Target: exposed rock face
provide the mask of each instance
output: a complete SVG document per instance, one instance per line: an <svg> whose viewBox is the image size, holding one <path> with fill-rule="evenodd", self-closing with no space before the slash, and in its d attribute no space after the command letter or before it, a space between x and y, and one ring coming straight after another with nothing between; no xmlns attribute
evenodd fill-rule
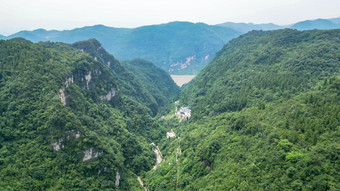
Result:
<svg viewBox="0 0 340 191"><path fill-rule="evenodd" d="M89 150L84 151L85 157L84 155L83 161L88 161L93 159L94 158L98 157L100 153L99 152L95 152L94 150L95 149L91 147Z"/></svg>
<svg viewBox="0 0 340 191"><path fill-rule="evenodd" d="M66 79L64 85L65 83L65 87L61 88L59 91L59 96L63 105L65 106L66 104L66 98L67 98L65 94L65 89L69 87L73 82L74 84L74 77L72 76Z"/></svg>
<svg viewBox="0 0 340 191"><path fill-rule="evenodd" d="M107 95L101 96L100 97L101 100L104 100L109 101L110 100L115 96L116 92L115 88L112 88L108 93Z"/></svg>
<svg viewBox="0 0 340 191"><path fill-rule="evenodd" d="M101 74L101 70L97 69L93 72L97 75L100 75Z"/></svg>
<svg viewBox="0 0 340 191"><path fill-rule="evenodd" d="M64 147L62 144L63 139L59 139L58 142L56 142L52 143L52 146L55 151L59 151L61 148L65 148Z"/></svg>
<svg viewBox="0 0 340 191"><path fill-rule="evenodd" d="M65 84L66 88L70 86L68 85L71 85L74 81L73 76L68 78L67 78L65 82Z"/></svg>
<svg viewBox="0 0 340 191"><path fill-rule="evenodd" d="M166 133L166 137L169 138L176 137L176 135L174 131L173 130L172 128L171 131Z"/></svg>
<svg viewBox="0 0 340 191"><path fill-rule="evenodd" d="M91 80L92 76L91 75L91 70L88 75L85 75L86 84L86 88L89 89L89 83Z"/></svg>
<svg viewBox="0 0 340 191"><path fill-rule="evenodd" d="M72 138L79 139L80 137L80 133L78 130L77 132L74 130L69 130L71 131L66 131L65 134L67 134L67 140L74 139Z"/></svg>
<svg viewBox="0 0 340 191"><path fill-rule="evenodd" d="M61 88L59 91L59 96L63 105L64 105L65 107L66 103L65 88Z"/></svg>
<svg viewBox="0 0 340 191"><path fill-rule="evenodd" d="M145 186L141 178L140 177L139 175L137 178L139 182L144 189L145 191L149 191L148 190Z"/></svg>
<svg viewBox="0 0 340 191"><path fill-rule="evenodd" d="M116 179L115 183L116 187L119 187L120 181L120 174L117 170L116 175Z"/></svg>
<svg viewBox="0 0 340 191"><path fill-rule="evenodd" d="M110 67L111 63L112 62L108 61L107 65Z"/></svg>
<svg viewBox="0 0 340 191"><path fill-rule="evenodd" d="M80 138L80 132L77 132L75 135L76 139Z"/></svg>
<svg viewBox="0 0 340 191"><path fill-rule="evenodd" d="M155 146L154 147L153 151L154 151L157 157L156 161L156 165L154 165L153 170L156 170L159 165L162 161L162 155L158 146L154 145L156 144L152 142L151 145Z"/></svg>

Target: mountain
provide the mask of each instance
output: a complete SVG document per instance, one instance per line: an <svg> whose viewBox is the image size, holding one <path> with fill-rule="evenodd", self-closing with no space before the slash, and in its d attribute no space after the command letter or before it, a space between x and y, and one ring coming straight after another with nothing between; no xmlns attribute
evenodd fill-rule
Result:
<svg viewBox="0 0 340 191"><path fill-rule="evenodd" d="M175 129L176 134L180 134L180 139L169 140L160 146L163 153L165 160L156 171L148 171L143 179L149 190L172 190L175 186L177 190L340 190L339 164L340 150L339 130L340 120L340 78L328 78L326 82L319 85L313 90L269 103L262 107L251 107L238 112L226 112L214 117L205 117L195 121L190 121Z"/></svg>
<svg viewBox="0 0 340 191"><path fill-rule="evenodd" d="M230 28L234 30L238 31L242 33L246 33L253 30L274 30L283 29L284 27L285 26L280 26L272 23L262 24L245 23L241 23L225 22L227 23L223 23L216 25L219 26Z"/></svg>
<svg viewBox="0 0 340 191"><path fill-rule="evenodd" d="M301 30L306 30L319 29L323 30L334 29L338 29L340 28L340 24L335 23L330 19L317 19L315 20L308 20L296 23L297 24L292 25L292 27L290 28ZM336 18L335 21L337 21Z"/></svg>
<svg viewBox="0 0 340 191"><path fill-rule="evenodd" d="M340 17L338 18L328 19L334 23L339 24L340 24Z"/></svg>
<svg viewBox="0 0 340 191"><path fill-rule="evenodd" d="M340 27L340 18L335 18L331 19L325 19L307 20L296 23L290 25L282 26L271 23L263 24L244 23L240 23L228 22L216 25L216 26L220 26L230 28L243 34L253 30L275 30L287 28L295 29L300 30L310 30L317 29L322 30L335 29L339 29Z"/></svg>
<svg viewBox="0 0 340 191"><path fill-rule="evenodd" d="M159 67L171 74L196 74L203 69L206 64L215 56L216 52L222 48L228 41L252 30L276 30L286 28L291 28L300 30L319 29L335 29L340 27L338 18L326 19L309 20L286 26L282 26L271 23L264 24L242 23L238 23L228 22L216 25L209 25L202 23L178 22L172 22L164 24L145 26L134 28L117 28L100 25L90 26L63 31L39 29L32 31L22 31L3 38L8 39L20 37L30 40L34 42L45 41L72 43L87 40L93 38L97 39L109 53L113 54L120 60L130 60L135 58L139 58L151 61Z"/></svg>
<svg viewBox="0 0 340 191"><path fill-rule="evenodd" d="M181 97L188 104L192 106L193 112L193 116L199 118L205 115L216 115L223 112L230 111L239 111L246 107L255 106L264 103L279 99L308 90L312 87L320 80L335 74L339 74L340 67L339 62L340 56L338 52L339 30L321 31L300 31L289 29L274 31L252 31L233 40L224 47L217 55L192 81L184 90Z"/></svg>
<svg viewBox="0 0 340 191"><path fill-rule="evenodd" d="M289 29L274 31L252 31L229 42L216 56L184 89L179 96L179 106L188 106L192 111L191 119L172 123L172 129L178 138L174 139L169 138L158 144L165 161L154 171L149 171L142 177L149 190L340 190L340 184L340 141L339 137L340 117L340 40L340 30L320 30L300 31Z"/></svg>
<svg viewBox="0 0 340 191"><path fill-rule="evenodd" d="M100 42L94 39L89 39L91 40L77 42L71 45L74 47L82 51L91 55L95 59L110 67L112 71L117 75L115 79L121 86L121 91L149 108L150 112L153 116L157 114L160 108L166 106L170 100L178 94L180 90L178 87L167 73L150 62L139 60L128 61L124 64L118 61L101 46ZM132 65L134 67L128 67Z"/></svg>
<svg viewBox="0 0 340 191"><path fill-rule="evenodd" d="M173 80L169 75L169 74L149 61L144 60L140 59L135 59L130 61L126 61L122 63L127 69L127 70L132 72L136 77L139 81L143 82L144 88L148 90L158 104L158 108L162 106L168 105L170 100L179 94L180 88L175 84Z"/></svg>
<svg viewBox="0 0 340 191"><path fill-rule="evenodd" d="M0 41L0 168L0 190L7 190L123 190L143 190L137 180L137 176L151 169L155 162L155 156L151 142L161 138L164 132L159 128L158 122L151 117L148 105L139 101L145 98L136 89L151 94L145 87L151 86L147 83L157 83L152 80L139 82L137 77L105 51L96 39L72 44L44 42L40 43L33 43L21 38L15 38L12 40ZM121 76L131 77L128 84L134 84L132 92L136 90L136 95L130 95L124 89L126 85L119 80ZM171 81L166 81L164 84L170 87L177 86ZM162 88L153 87L161 94L165 94ZM154 80L163 81L158 78Z"/></svg>
<svg viewBox="0 0 340 191"><path fill-rule="evenodd" d="M102 25L98 25L70 30L60 31L53 30L49 31L42 29L31 31L22 31L9 36L6 38L22 37L34 42L43 41L47 41L71 43L78 41L86 40L90 38L94 38L100 41L104 48L119 59L127 60L135 58L140 58L152 61L156 65L172 74L194 74L199 72L210 60L221 47L227 42L233 38L238 36L240 33L228 28L217 26L213 26L202 23L178 22L173 22L165 24L147 26L131 29L107 27Z"/></svg>

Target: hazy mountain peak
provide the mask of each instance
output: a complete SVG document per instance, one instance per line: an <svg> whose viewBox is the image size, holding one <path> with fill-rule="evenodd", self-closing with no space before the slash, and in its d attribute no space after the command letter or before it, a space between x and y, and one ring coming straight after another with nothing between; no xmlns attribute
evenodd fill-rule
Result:
<svg viewBox="0 0 340 191"><path fill-rule="evenodd" d="M201 22L195 23L184 21L175 21L158 25L151 25L134 28L117 28L106 26L101 24L62 31L39 29L32 31L22 31L7 37L0 37L4 39L16 37L22 37L33 42L48 41L72 43L93 38L97 39L107 51L114 55L121 60L127 60L135 58L140 58L151 61L161 68L172 74L197 74L215 55L218 50L230 40L240 35L253 30L274 30L286 28L289 26L281 26L271 23L256 24L254 23L240 23L228 22L216 25L209 25ZM308 21L298 23L291 28L300 30L313 29L328 29L339 28L339 26L330 20L324 19ZM340 19L334 18L335 23Z"/></svg>
<svg viewBox="0 0 340 191"><path fill-rule="evenodd" d="M297 23L293 25L292 24L292 28L300 30L304 30L321 29L335 29L340 28L340 25L335 23L328 19L322 19L318 18L320 19L310 20L302 21Z"/></svg>

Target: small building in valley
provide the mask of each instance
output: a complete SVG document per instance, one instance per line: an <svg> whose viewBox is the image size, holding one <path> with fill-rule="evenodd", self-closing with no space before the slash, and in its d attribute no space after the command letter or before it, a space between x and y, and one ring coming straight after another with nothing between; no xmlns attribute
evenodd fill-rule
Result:
<svg viewBox="0 0 340 191"><path fill-rule="evenodd" d="M180 119L189 119L191 116L191 110L187 107L183 107L176 113L177 117L178 115Z"/></svg>

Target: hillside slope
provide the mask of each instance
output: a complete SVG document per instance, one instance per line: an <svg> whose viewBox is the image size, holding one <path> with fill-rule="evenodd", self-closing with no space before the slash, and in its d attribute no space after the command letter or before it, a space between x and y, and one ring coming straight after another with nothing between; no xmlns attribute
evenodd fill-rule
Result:
<svg viewBox="0 0 340 191"><path fill-rule="evenodd" d="M278 25L271 23L262 24L244 23L239 23L229 22L218 24L216 25L218 26L227 27L242 33L243 34L253 30L275 30L287 28L295 29L300 30L312 30L316 29L320 30L339 29L340 29L340 18L334 18L330 19L324 19L306 20L295 23L288 25Z"/></svg>
<svg viewBox="0 0 340 191"><path fill-rule="evenodd" d="M130 61L121 62L127 69L129 71L133 73L139 81L143 82L145 89L147 89L157 102L159 106L164 106L168 104L170 100L179 94L180 89L175 83L168 73L156 66L152 63L148 61L140 59L134 59Z"/></svg>
<svg viewBox="0 0 340 191"><path fill-rule="evenodd" d="M152 115L156 115L161 107L166 106L170 100L179 93L179 88L165 71L155 66L153 63L145 61L139 60L120 62L105 50L98 41L94 39L91 39L86 41L76 42L72 46L90 55L97 60L110 68L116 76L115 79L120 85L121 91L125 94L136 100L149 108Z"/></svg>
<svg viewBox="0 0 340 191"><path fill-rule="evenodd" d="M181 99L187 104L191 105L193 112L193 117L196 118L207 115L216 115L228 111L238 111L246 107L255 106L290 96L308 90L315 85L318 81L333 75L339 75L340 63L340 53L339 49L340 35L340 30L320 31L299 31L288 29L269 32L253 31L233 40L222 49L217 55L184 90L181 95Z"/></svg>
<svg viewBox="0 0 340 191"><path fill-rule="evenodd" d="M299 31L288 29L270 32L253 31L233 40L222 49L213 60L181 93L179 102L183 107L188 105L192 112L192 118L181 122L165 119L164 122L170 124L178 139L162 139L158 145L163 154L164 160L156 171L149 171L144 175L143 179L149 190L175 190L196 191L235 190L339 190L340 186L340 64L340 30L318 31Z"/></svg>
<svg viewBox="0 0 340 191"><path fill-rule="evenodd" d="M243 23L225 22L227 23L223 23L216 25L218 26L227 27L240 32L245 33L246 33L253 30L276 30L286 28L283 26L277 25L272 23L262 24L247 23Z"/></svg>
<svg viewBox="0 0 340 191"><path fill-rule="evenodd" d="M336 19L317 19L315 20L308 20L299 22L291 26L292 29L305 30L322 29L320 30L338 29L340 28L340 24L332 21L336 21Z"/></svg>
<svg viewBox="0 0 340 191"><path fill-rule="evenodd" d="M161 136L158 124L149 114L149 109L132 96L121 90L121 85L117 79L120 78L108 66L92 56L69 45L60 43L43 43L35 44L23 39L15 39L6 41L0 41L0 162L0 190L135 190L142 190L137 180L137 175L151 169L156 159L150 143ZM92 50L91 43L82 42L90 47L83 46L84 50Z"/></svg>
<svg viewBox="0 0 340 191"><path fill-rule="evenodd" d="M7 38L22 37L34 42L43 41L49 41L71 43L86 40L92 38L99 40L105 49L119 59L126 60L136 58L146 59L151 61L161 68L171 73L177 74L186 73L184 74L198 73L224 44L233 38L239 35L240 33L228 28L208 25L201 23L196 24L188 22L173 22L165 24L147 26L131 29L107 27L102 25L98 25L70 30L60 31L53 30L49 31L42 29L31 31L21 31L10 36Z"/></svg>
<svg viewBox="0 0 340 191"><path fill-rule="evenodd" d="M340 190L340 78L330 78L324 83L317 86L316 90L268 103L263 107L255 107L247 108L239 112L227 112L215 117L205 117L193 122L181 124L181 128L176 129L181 135L180 139L167 140L167 143L159 147L169 155L156 171L149 171L143 179L150 191L173 190L197 191L234 190L329 190L333 191Z"/></svg>

